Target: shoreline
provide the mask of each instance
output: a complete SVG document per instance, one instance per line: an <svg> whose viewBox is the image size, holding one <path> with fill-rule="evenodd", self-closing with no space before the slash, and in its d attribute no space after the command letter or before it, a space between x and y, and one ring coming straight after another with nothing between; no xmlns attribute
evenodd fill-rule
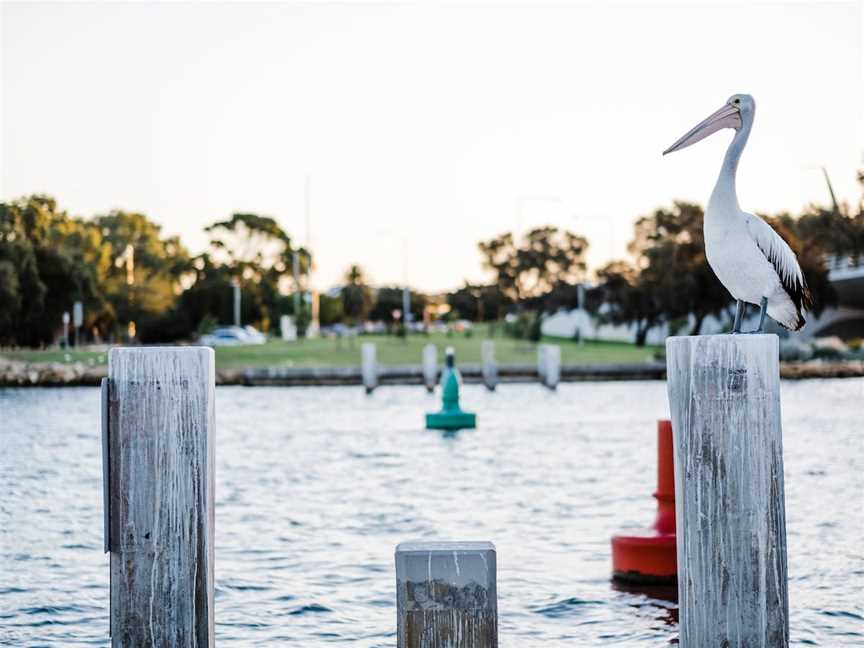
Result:
<svg viewBox="0 0 864 648"><path fill-rule="evenodd" d="M320 367L286 367L227 369L216 369L216 384L222 386L362 386L362 374L359 366L324 366ZM90 365L83 363L28 363L0 358L0 387L59 387L98 386L102 378L107 377L107 365ZM661 362L590 364L562 364L560 382L639 380L666 380L666 364ZM864 360L829 361L811 360L804 362L780 362L781 379L851 378L864 376ZM379 376L379 385L423 385L423 374L421 365L381 366ZM524 383L539 382L536 364L507 364L498 366L499 383ZM458 365L466 384L482 383L481 365L468 363Z"/></svg>

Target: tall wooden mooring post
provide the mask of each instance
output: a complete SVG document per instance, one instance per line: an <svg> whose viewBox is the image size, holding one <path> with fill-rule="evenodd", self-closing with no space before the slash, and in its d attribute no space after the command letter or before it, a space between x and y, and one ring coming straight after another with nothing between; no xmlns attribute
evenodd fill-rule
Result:
<svg viewBox="0 0 864 648"><path fill-rule="evenodd" d="M783 460L780 409L779 351L776 335L738 335L671 337L667 342L668 389L674 430L680 636L680 648L787 648L789 641L789 630Z"/></svg>
<svg viewBox="0 0 864 648"><path fill-rule="evenodd" d="M110 351L108 377L103 382L103 458L105 501L105 550L110 552L110 629L113 648L159 648L171 646L206 648L214 647L214 422L215 378L213 349L198 347L118 348Z"/></svg>

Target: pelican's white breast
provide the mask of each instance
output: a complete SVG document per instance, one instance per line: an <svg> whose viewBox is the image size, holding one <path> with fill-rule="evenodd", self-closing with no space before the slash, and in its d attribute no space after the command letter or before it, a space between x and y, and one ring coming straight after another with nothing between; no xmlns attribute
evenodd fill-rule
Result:
<svg viewBox="0 0 864 648"><path fill-rule="evenodd" d="M719 204L712 200L706 212L704 226L706 256L709 264L721 282L735 299L739 299L752 304L759 304L762 297L772 295L780 285L775 270L760 249L748 230L747 223L748 215L735 206Z"/></svg>

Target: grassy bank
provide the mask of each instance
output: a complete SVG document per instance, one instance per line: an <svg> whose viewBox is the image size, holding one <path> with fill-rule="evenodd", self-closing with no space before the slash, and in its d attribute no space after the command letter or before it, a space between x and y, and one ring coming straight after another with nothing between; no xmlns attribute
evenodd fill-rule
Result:
<svg viewBox="0 0 864 648"><path fill-rule="evenodd" d="M467 337L463 334L410 335L407 339L384 335L363 336L352 340L318 339L290 343L276 340L263 345L257 345L216 348L217 369L235 369L249 367L280 367L344 366L359 365L361 342L376 343L379 363L386 365L420 364L423 345L431 343L438 345L442 361L445 346L454 346L458 362L479 363L482 335ZM622 363L641 362L651 359L659 348L650 346L639 348L629 344L605 342L587 342L580 344L569 340L549 339L545 341L561 345L563 363ZM25 362L92 362L98 364L106 362L106 352L47 350L17 350L13 351L0 351L0 355ZM493 338L496 344L496 357L499 364L532 363L536 362L536 345L530 342L498 336Z"/></svg>

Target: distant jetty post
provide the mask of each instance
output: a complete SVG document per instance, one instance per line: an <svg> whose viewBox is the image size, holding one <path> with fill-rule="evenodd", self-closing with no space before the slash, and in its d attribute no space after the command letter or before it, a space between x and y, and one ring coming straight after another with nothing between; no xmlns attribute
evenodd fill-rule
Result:
<svg viewBox="0 0 864 648"><path fill-rule="evenodd" d="M556 389L560 381L561 371L561 349L559 345L545 344L538 345L538 374L541 384L552 390Z"/></svg>
<svg viewBox="0 0 864 648"><path fill-rule="evenodd" d="M397 585L397 648L497 648L497 621L496 554L494 545L489 542L407 542L397 546L395 554Z"/></svg>
<svg viewBox="0 0 864 648"><path fill-rule="evenodd" d="M499 381L498 371L498 367L495 355L495 342L491 340L483 340L481 344L481 370L482 382L488 390L494 391Z"/></svg>
<svg viewBox="0 0 864 648"><path fill-rule="evenodd" d="M369 394L378 386L378 369L376 347L375 343L363 343L361 347L361 368L362 380L366 393Z"/></svg>
<svg viewBox="0 0 864 648"><path fill-rule="evenodd" d="M433 392L438 379L438 362L437 357L438 355L437 346L433 344L428 344L424 346L422 356L422 370L424 383L428 392Z"/></svg>
<svg viewBox="0 0 864 648"><path fill-rule="evenodd" d="M681 648L764 646L787 648L789 641L786 538L781 424L778 338L774 335L738 335L672 337L666 341L668 388L674 430L680 636Z"/></svg>
<svg viewBox="0 0 864 648"><path fill-rule="evenodd" d="M131 348L113 348L109 355L108 377L103 385L103 461L106 510L105 547L110 553L110 633L113 647L146 646L192 646L210 648L214 646L214 430L215 373L213 349L202 347Z"/></svg>

